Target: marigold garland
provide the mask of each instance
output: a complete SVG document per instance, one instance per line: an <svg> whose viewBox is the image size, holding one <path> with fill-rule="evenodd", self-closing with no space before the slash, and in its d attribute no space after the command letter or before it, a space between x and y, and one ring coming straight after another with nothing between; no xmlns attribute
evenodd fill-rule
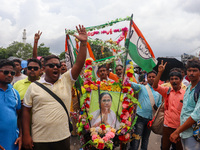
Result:
<svg viewBox="0 0 200 150"><path fill-rule="evenodd" d="M84 146L88 144L92 145L93 146L98 149L103 149L106 147L112 150L113 146L113 142L112 141L115 136L115 134L118 135L118 139L123 142L125 143L129 141L131 136L129 132L132 128L134 124L131 119L131 115L135 109L134 103L135 104L139 104L139 102L132 96L134 96L134 92L131 86L130 82L132 81L133 73L134 73L133 68L133 63L126 71L127 76L126 76L123 84L123 88L121 84L122 83L116 83L108 81L99 81L95 82L91 81L92 77L92 59L87 59L85 63L84 80L84 84L82 88L81 87L83 95L85 95L83 104L81 108L81 112L79 118L79 120L77 124L78 128L78 133L82 138L81 137L82 141L84 138L82 135L82 133L90 132L90 137L92 138L88 141L86 141ZM100 86L100 90L109 91L115 91L120 92L122 87L122 90L123 94L122 107L122 111L120 116L121 122L120 127L117 131L109 125L106 125L102 124L98 127L94 127L90 128L89 125L89 120L91 120L93 116L89 115L88 118L86 113L89 112L90 104L90 95L92 90L97 90L99 85Z"/></svg>

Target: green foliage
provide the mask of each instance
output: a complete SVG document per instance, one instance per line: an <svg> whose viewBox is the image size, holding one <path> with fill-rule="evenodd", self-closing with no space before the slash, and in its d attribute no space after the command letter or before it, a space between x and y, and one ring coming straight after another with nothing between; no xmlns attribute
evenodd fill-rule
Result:
<svg viewBox="0 0 200 150"><path fill-rule="evenodd" d="M14 41L14 42L10 44L7 48L0 47L0 59L6 59L12 56L24 59L25 60L32 57L33 53L33 49L32 45L28 43L26 44L20 42ZM38 54L36 55L41 56L47 56L51 54L50 52L50 48L49 47L45 47L44 43L41 43L38 48Z"/></svg>
<svg viewBox="0 0 200 150"><path fill-rule="evenodd" d="M104 46L103 53L101 52L101 48L103 47L96 45L92 45L91 43L91 48L93 52L94 56L96 60L108 57L112 56L112 51L109 49L105 47Z"/></svg>
<svg viewBox="0 0 200 150"><path fill-rule="evenodd" d="M51 55L50 50L50 48L49 47L45 47L44 44L45 43L41 43L38 47L37 51L37 55L40 56L46 56Z"/></svg>
<svg viewBox="0 0 200 150"><path fill-rule="evenodd" d="M30 43L29 45L28 43L26 44L19 42L15 41L7 47L6 53L8 57L13 56L24 59L27 59L32 57L32 49L33 49Z"/></svg>
<svg viewBox="0 0 200 150"><path fill-rule="evenodd" d="M2 47L0 47L0 59L4 59L8 58L7 54L6 53L6 49Z"/></svg>
<svg viewBox="0 0 200 150"><path fill-rule="evenodd" d="M65 52L62 52L59 56L60 60L64 60L65 58Z"/></svg>
<svg viewBox="0 0 200 150"><path fill-rule="evenodd" d="M98 60L103 58L107 58L108 57L113 56L112 50L111 50L108 48L104 47L103 50L104 51L101 51L102 47L98 45L91 44L91 48L93 52L95 59ZM112 70L116 69L114 67L114 63L111 63L109 68L112 68Z"/></svg>

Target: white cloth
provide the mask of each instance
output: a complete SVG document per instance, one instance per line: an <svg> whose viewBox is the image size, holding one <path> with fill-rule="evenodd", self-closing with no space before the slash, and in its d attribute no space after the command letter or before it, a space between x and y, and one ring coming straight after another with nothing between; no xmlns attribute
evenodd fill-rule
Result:
<svg viewBox="0 0 200 150"><path fill-rule="evenodd" d="M119 121L117 120L116 119L116 113L115 115L114 111L110 110L110 113L108 115L107 121L110 126L114 128L115 128L115 122L116 124L116 129L119 129L120 125ZM93 115L93 119L91 121L91 126L93 126L97 123L101 121L101 118L100 109L97 110L90 114Z"/></svg>
<svg viewBox="0 0 200 150"><path fill-rule="evenodd" d="M107 77L107 78L106 82L107 81L115 82L115 81ZM100 78L97 78L96 82L97 81L101 81Z"/></svg>
<svg viewBox="0 0 200 150"><path fill-rule="evenodd" d="M182 81L182 83L188 87L190 83L189 81L184 78L187 76L185 76Z"/></svg>

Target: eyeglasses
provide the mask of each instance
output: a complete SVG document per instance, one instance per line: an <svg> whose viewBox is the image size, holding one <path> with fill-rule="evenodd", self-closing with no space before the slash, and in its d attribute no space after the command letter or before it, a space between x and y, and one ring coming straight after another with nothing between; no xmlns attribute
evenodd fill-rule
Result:
<svg viewBox="0 0 200 150"><path fill-rule="evenodd" d="M61 66L61 64L57 64L51 63L50 64L46 64L45 66L49 66L50 68L54 68L56 66L58 68L62 67Z"/></svg>
<svg viewBox="0 0 200 150"><path fill-rule="evenodd" d="M4 73L4 75L12 74L10 75L14 76L15 74L15 72L13 71L4 70L0 70L0 71Z"/></svg>
<svg viewBox="0 0 200 150"><path fill-rule="evenodd" d="M34 66L36 67L30 66L28 66L27 69L30 70L34 69L34 71L36 71L40 68L38 67Z"/></svg>
<svg viewBox="0 0 200 150"><path fill-rule="evenodd" d="M102 102L104 103L112 101L109 99L105 100L107 99L103 99Z"/></svg>

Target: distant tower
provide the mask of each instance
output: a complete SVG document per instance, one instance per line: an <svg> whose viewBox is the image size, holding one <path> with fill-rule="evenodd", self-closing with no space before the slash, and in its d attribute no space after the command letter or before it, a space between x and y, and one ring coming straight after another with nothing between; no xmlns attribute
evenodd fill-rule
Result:
<svg viewBox="0 0 200 150"><path fill-rule="evenodd" d="M26 44L26 29L24 29L22 39L23 39L23 43Z"/></svg>

